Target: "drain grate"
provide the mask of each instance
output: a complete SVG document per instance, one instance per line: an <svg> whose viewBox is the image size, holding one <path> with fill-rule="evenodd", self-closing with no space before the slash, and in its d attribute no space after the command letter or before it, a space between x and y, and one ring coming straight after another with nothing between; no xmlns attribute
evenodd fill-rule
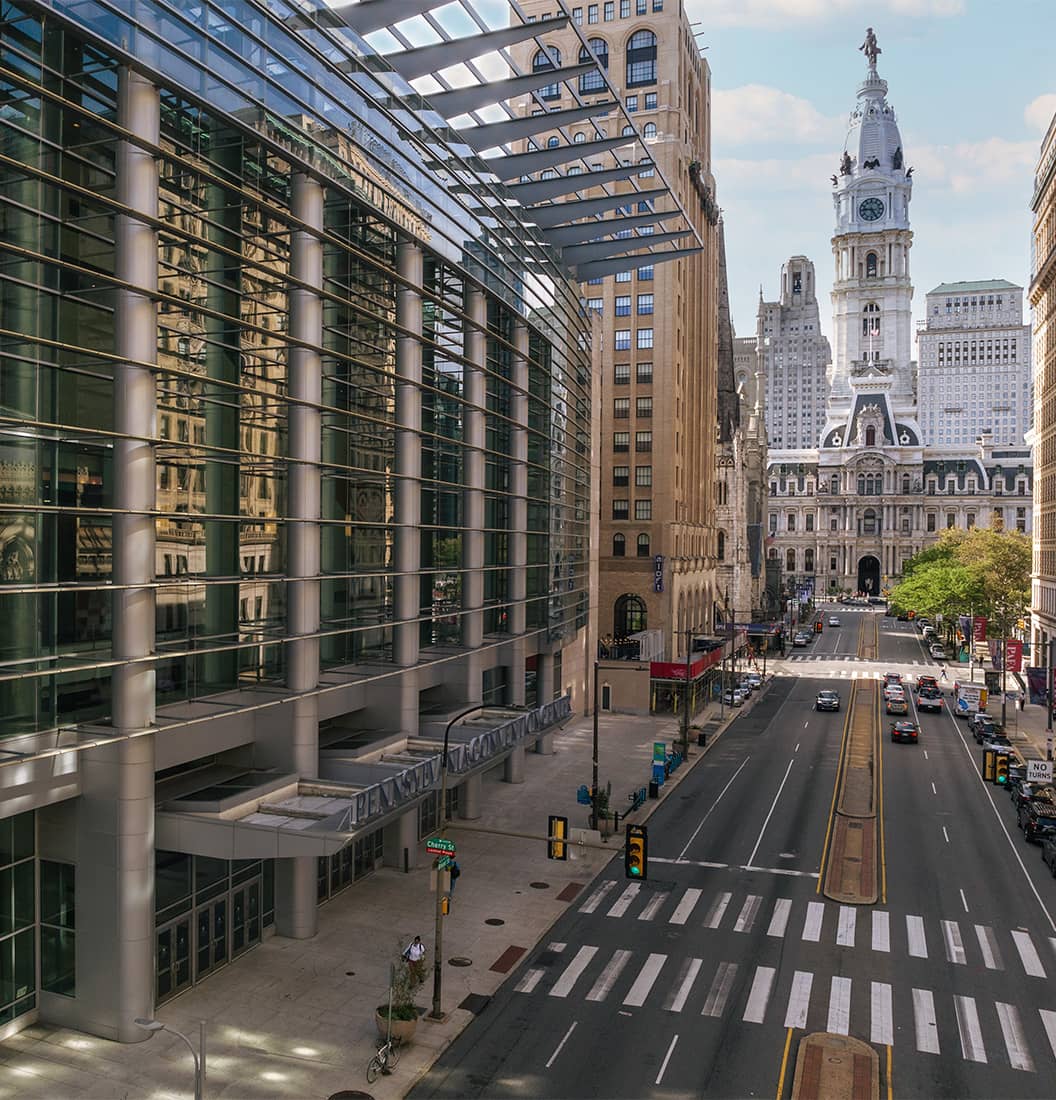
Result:
<svg viewBox="0 0 1056 1100"><path fill-rule="evenodd" d="M504 920L500 918L486 918L484 923L490 926L501 926L505 924Z"/></svg>
<svg viewBox="0 0 1056 1100"><path fill-rule="evenodd" d="M472 959L462 956L455 956L448 959L448 965L456 967L468 967L473 965Z"/></svg>
<svg viewBox="0 0 1056 1100"><path fill-rule="evenodd" d="M529 884L531 888L540 890L549 888L550 884L546 882L538 881L534 881Z"/></svg>

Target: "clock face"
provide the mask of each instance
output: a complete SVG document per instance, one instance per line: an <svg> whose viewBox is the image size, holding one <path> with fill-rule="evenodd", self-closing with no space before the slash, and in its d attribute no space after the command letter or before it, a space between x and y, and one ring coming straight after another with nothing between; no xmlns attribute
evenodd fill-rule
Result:
<svg viewBox="0 0 1056 1100"><path fill-rule="evenodd" d="M876 197L871 197L862 201L859 207L859 215L863 220L872 221L879 219L883 215L885 208L883 201Z"/></svg>

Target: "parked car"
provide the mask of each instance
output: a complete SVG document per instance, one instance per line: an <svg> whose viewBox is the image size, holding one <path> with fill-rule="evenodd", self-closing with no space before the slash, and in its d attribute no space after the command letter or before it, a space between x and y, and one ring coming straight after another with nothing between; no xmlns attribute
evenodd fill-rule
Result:
<svg viewBox="0 0 1056 1100"><path fill-rule="evenodd" d="M903 720L892 723L891 730L891 740L894 742L908 742L917 743L919 738L919 728L913 721Z"/></svg>
<svg viewBox="0 0 1056 1100"><path fill-rule="evenodd" d="M762 685L763 681L761 675L756 672L749 672L744 676L743 681L751 685L754 690L758 690Z"/></svg>
<svg viewBox="0 0 1056 1100"><path fill-rule="evenodd" d="M1042 857L1043 861L1050 869L1054 878L1056 878L1056 835L1045 835L1042 839Z"/></svg>
<svg viewBox="0 0 1056 1100"><path fill-rule="evenodd" d="M886 714L908 714L908 703L904 695L892 695L886 699Z"/></svg>
<svg viewBox="0 0 1056 1100"><path fill-rule="evenodd" d="M746 697L743 691L739 688L727 688L723 694L723 700L726 705L733 706L741 706L744 702Z"/></svg>
<svg viewBox="0 0 1056 1100"><path fill-rule="evenodd" d="M995 723L990 715L982 712L976 712L968 716L968 729L973 735L977 743L982 743L984 737L997 732Z"/></svg>
<svg viewBox="0 0 1056 1100"><path fill-rule="evenodd" d="M840 707L840 699L839 695L836 691L826 689L818 692L815 706L818 711L839 711Z"/></svg>
<svg viewBox="0 0 1056 1100"><path fill-rule="evenodd" d="M754 687L746 678L742 677L738 682L736 686L737 689L742 691L746 698L750 697L755 689Z"/></svg>
<svg viewBox="0 0 1056 1100"><path fill-rule="evenodd" d="M828 625L831 627L841 627L841 622L838 616L833 615L828 618Z"/></svg>
<svg viewBox="0 0 1056 1100"><path fill-rule="evenodd" d="M946 659L946 653L944 647L938 644L934 644L929 647L929 654L933 660L942 661Z"/></svg>
<svg viewBox="0 0 1056 1100"><path fill-rule="evenodd" d="M897 613L897 621L902 622L906 622L910 621L910 617L908 613L902 612Z"/></svg>
<svg viewBox="0 0 1056 1100"><path fill-rule="evenodd" d="M1026 769L1025 765L1019 764L1010 764L1008 770L1008 780L1006 787L1015 805L1017 796L1026 780Z"/></svg>
<svg viewBox="0 0 1056 1100"><path fill-rule="evenodd" d="M1051 784L1031 782L1022 779L1015 787L1012 797L1013 804L1017 812L1021 806L1034 801L1044 802L1056 806L1056 791Z"/></svg>
<svg viewBox="0 0 1056 1100"><path fill-rule="evenodd" d="M942 710L944 705L943 697L940 691L936 688L930 688L926 687L917 693L916 704L919 711L926 711L937 712Z"/></svg>
<svg viewBox="0 0 1056 1100"><path fill-rule="evenodd" d="M983 736L981 743L983 750L991 749L998 752L1012 753L1013 749L1012 743L1008 737L1002 733L994 732Z"/></svg>
<svg viewBox="0 0 1056 1100"><path fill-rule="evenodd" d="M1042 802L1038 800L1034 800L1019 807L1018 821L1025 838L1028 842L1040 842L1043 838L1056 837L1056 806Z"/></svg>

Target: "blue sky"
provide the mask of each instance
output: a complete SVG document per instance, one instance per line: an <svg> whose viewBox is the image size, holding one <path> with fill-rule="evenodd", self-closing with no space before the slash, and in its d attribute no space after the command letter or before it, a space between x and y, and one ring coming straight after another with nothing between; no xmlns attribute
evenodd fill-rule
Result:
<svg viewBox="0 0 1056 1100"><path fill-rule="evenodd" d="M831 284L832 203L829 177L836 169L857 87L867 68L858 48L870 23L883 51L877 68L889 84L889 101L897 113L908 161L914 168L912 272L917 316L923 314L924 294L942 281L999 278L1029 285L1032 174L1044 132L1056 108L1056 67L1051 59L1056 32L1056 4L1051 0L878 0L866 5L844 0L684 0L712 70L713 164L724 214L733 318L740 335L753 332L760 282L767 298L776 297L780 266L790 255L805 254L816 263L820 289ZM820 302L823 326L829 331L828 292Z"/></svg>

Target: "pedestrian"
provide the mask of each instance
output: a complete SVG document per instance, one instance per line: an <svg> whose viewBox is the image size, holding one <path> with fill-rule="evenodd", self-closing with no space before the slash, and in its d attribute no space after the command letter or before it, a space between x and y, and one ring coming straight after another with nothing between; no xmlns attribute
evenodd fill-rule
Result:
<svg viewBox="0 0 1056 1100"><path fill-rule="evenodd" d="M945 665L941 665L941 671L940 676L942 680L947 680L947 670Z"/></svg>
<svg viewBox="0 0 1056 1100"><path fill-rule="evenodd" d="M407 961L411 975L417 984L424 982L425 975L424 966L425 948L420 936L416 935L413 940L404 951L403 956Z"/></svg>
<svg viewBox="0 0 1056 1100"><path fill-rule="evenodd" d="M452 895L453 893L456 881L460 876L461 872L458 862L453 860L450 867L450 886L449 890Z"/></svg>

